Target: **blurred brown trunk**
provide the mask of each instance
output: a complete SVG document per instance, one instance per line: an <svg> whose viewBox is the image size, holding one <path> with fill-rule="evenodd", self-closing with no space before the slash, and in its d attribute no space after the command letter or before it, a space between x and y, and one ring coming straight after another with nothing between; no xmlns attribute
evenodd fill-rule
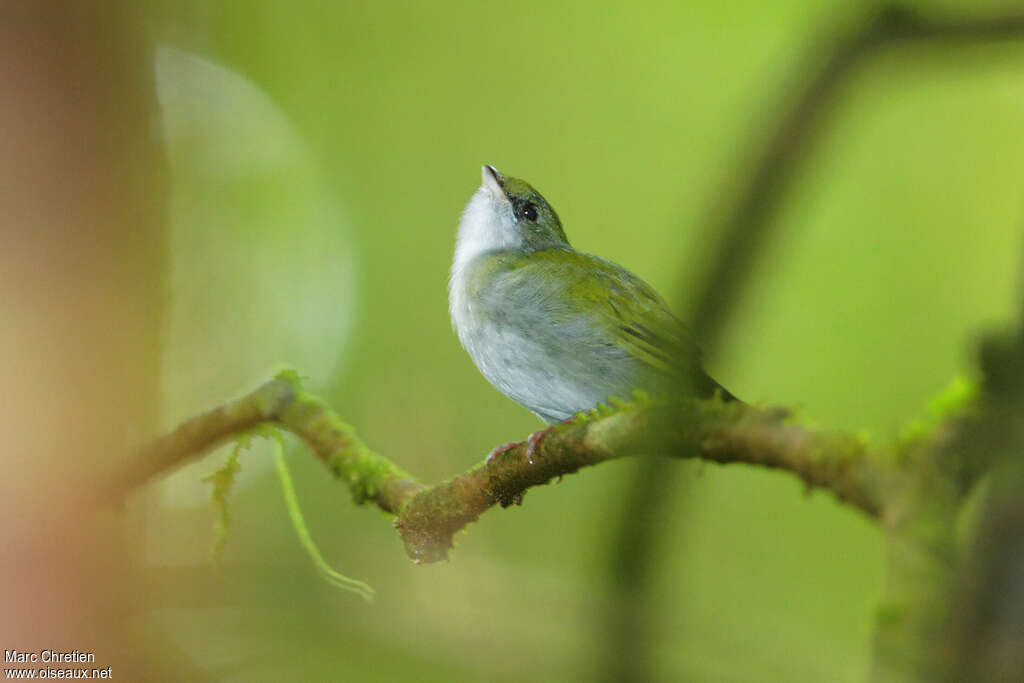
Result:
<svg viewBox="0 0 1024 683"><path fill-rule="evenodd" d="M160 320L163 301L164 168L156 118L151 52L133 2L69 3L45 1L0 4L0 288L0 407L4 469L0 491L2 522L0 561L0 648L39 653L41 649L94 652L96 669L111 666L114 679L141 680L153 677L126 637L130 626L137 549L110 505L94 505L100 474L153 433L156 419Z"/></svg>

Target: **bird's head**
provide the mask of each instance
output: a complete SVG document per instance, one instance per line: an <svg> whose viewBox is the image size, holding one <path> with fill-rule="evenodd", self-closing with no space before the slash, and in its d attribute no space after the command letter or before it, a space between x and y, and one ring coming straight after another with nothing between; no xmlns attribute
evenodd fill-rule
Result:
<svg viewBox="0 0 1024 683"><path fill-rule="evenodd" d="M460 221L455 258L457 264L464 264L480 254L503 250L537 251L546 249L569 248L568 242L557 214L544 198L531 186L523 180L503 176L494 166L484 165L482 169L482 183L465 208Z"/></svg>

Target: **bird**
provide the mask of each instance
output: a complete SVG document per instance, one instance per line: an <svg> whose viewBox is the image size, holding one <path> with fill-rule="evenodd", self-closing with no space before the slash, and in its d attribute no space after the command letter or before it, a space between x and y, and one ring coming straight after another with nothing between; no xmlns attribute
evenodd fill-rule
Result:
<svg viewBox="0 0 1024 683"><path fill-rule="evenodd" d="M531 465L538 443L554 426L611 398L628 399L638 390L653 396L677 390L684 375L696 397L720 396L724 400L737 400L700 368L700 352L691 333L653 288L625 268L609 260L575 250L568 241L559 216L549 202L525 180L503 176L493 165L482 165L482 182L467 204L460 218L449 281L449 313L458 339L484 377L499 391L535 414L550 426L530 436L526 455ZM518 443L513 442L492 451L486 462Z"/></svg>

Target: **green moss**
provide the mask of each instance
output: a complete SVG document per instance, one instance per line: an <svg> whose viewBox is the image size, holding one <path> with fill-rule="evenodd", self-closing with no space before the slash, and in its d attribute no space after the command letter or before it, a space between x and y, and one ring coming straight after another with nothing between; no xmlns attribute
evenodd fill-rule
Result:
<svg viewBox="0 0 1024 683"><path fill-rule="evenodd" d="M301 384L303 379L296 370L289 368L285 368L278 372L274 378L286 381L299 393L302 389Z"/></svg>
<svg viewBox="0 0 1024 683"><path fill-rule="evenodd" d="M230 525L231 517L227 501L227 497L235 482L235 478L240 469L239 459L242 451L251 446L251 439L249 434L242 434L237 440L230 456L222 467L202 479L203 483L212 483L211 500L217 512L217 518L215 522L215 538L212 550L212 558L215 564L219 564L222 557Z"/></svg>
<svg viewBox="0 0 1024 683"><path fill-rule="evenodd" d="M898 450L904 454L912 447L930 438L942 424L952 418L969 410L978 398L979 390L978 383L962 376L957 376L952 379L949 385L929 402L924 414L910 421L901 431L897 440Z"/></svg>
<svg viewBox="0 0 1024 683"><path fill-rule="evenodd" d="M314 566L328 583L344 590L356 593L365 600L372 601L375 595L374 589L364 582L346 576L332 568L322 556L306 526L286 462L284 455L283 439L275 432L272 439L275 447L274 453L276 466L286 504L293 527L300 542Z"/></svg>

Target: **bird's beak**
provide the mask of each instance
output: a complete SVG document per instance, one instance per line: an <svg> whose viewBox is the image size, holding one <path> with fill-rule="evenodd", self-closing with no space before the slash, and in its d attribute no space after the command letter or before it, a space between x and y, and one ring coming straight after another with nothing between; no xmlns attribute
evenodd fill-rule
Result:
<svg viewBox="0 0 1024 683"><path fill-rule="evenodd" d="M497 200L506 200L503 188L505 181L504 176L494 167L486 163L482 168L482 187L486 188L493 196Z"/></svg>

